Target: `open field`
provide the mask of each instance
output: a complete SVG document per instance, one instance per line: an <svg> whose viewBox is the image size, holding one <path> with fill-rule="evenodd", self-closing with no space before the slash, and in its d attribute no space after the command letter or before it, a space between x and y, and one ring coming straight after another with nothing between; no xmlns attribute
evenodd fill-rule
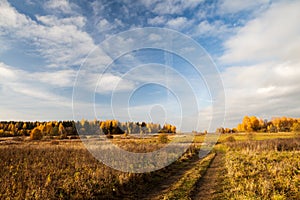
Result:
<svg viewBox="0 0 300 200"><path fill-rule="evenodd" d="M265 141L238 142L229 144L225 159L227 164L225 164L227 172L225 181L227 182L224 194L224 198L233 199L300 199L300 140L291 138L292 139L277 139Z"/></svg>
<svg viewBox="0 0 300 200"><path fill-rule="evenodd" d="M300 139L293 133L280 133L274 134L255 133L251 134L222 134L212 153L200 160L198 156L198 152L205 135L197 135L191 148L174 163L162 169L153 172L137 174L121 172L108 167L94 158L85 147L80 140L69 140L23 141L11 138L1 139L0 152L0 199L22 199L26 198L35 199L155 199L294 199L300 199ZM158 135L150 138L113 138L113 143L129 151L136 152L152 152L166 145L159 140Z"/></svg>

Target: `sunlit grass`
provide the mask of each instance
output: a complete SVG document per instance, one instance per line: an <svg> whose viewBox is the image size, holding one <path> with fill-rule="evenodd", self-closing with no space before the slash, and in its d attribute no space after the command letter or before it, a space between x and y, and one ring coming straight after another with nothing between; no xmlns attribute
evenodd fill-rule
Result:
<svg viewBox="0 0 300 200"><path fill-rule="evenodd" d="M204 141L209 141L207 135L191 135L167 135L168 140L167 144L160 142L158 135L140 138L130 136L124 137L120 135L107 141L131 152L152 152L172 143L189 143L192 138L194 142L184 155L171 165L163 169L154 172L141 174L125 173L112 169L96 160L88 151L80 140L55 140L33 141L19 141L15 144L9 144L4 141L0 148L0 199L13 198L67 198L95 198L99 197L108 198L130 197L138 191L144 191L150 186L155 187L155 185L190 163L191 158L195 158L200 147L205 150ZM230 199L299 199L300 177L300 169L299 138L289 139L297 137L295 133L240 133L236 134L221 134L217 143L214 147L214 151L226 153L227 185L221 196ZM185 172L183 176L173 185L167 195L171 198L183 197L190 193L194 185L202 175L209 163L204 159L199 166ZM104 140L96 139L100 143ZM215 135L212 139L216 139Z"/></svg>
<svg viewBox="0 0 300 200"><path fill-rule="evenodd" d="M300 199L300 141L297 139L278 139L274 140L266 140L230 143L226 155L226 168L228 172L225 187L223 191L223 199ZM288 136L280 134L281 137Z"/></svg>
<svg viewBox="0 0 300 200"><path fill-rule="evenodd" d="M119 198L126 196L130 197L141 191L146 191L147 188L156 184L169 176L176 170L180 170L181 166L189 163L192 156L196 154L196 149L192 147L174 163L160 170L152 172L139 174L122 172L113 169L100 162L94 158L80 141L62 140L51 140L49 141L35 141L25 142L18 144L6 144L0 145L0 199L84 199L92 199L100 197L104 199ZM119 143L121 147L133 152L150 152L163 145L155 140L146 141L142 139L117 139L115 142Z"/></svg>
<svg viewBox="0 0 300 200"><path fill-rule="evenodd" d="M227 137L232 136L234 137L236 141L245 141L250 139L251 140L264 140L282 138L294 138L296 134L292 132L288 132L272 133L259 133L256 132L252 133L244 133L226 134L221 134L219 140L217 141L222 142L224 142L225 141Z"/></svg>

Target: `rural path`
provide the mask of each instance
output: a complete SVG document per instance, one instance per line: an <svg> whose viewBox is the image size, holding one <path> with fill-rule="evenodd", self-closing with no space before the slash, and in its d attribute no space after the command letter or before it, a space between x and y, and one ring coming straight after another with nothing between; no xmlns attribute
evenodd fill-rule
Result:
<svg viewBox="0 0 300 200"><path fill-rule="evenodd" d="M149 190L139 197L139 199L156 200L161 200L162 196L169 188L169 187L175 183L183 176L186 171L192 168L199 162L199 157L198 159L197 154L191 161L186 163L179 169L174 170L167 179L165 179L161 182L153 187L154 188L149 188Z"/></svg>
<svg viewBox="0 0 300 200"><path fill-rule="evenodd" d="M197 200L202 200L219 199L218 192L219 194L221 187L222 189L222 182L224 175L224 168L225 162L224 157L224 153L222 153L218 152L210 165L207 169L206 173L204 175L199 181L196 186L196 190L193 192L192 199Z"/></svg>

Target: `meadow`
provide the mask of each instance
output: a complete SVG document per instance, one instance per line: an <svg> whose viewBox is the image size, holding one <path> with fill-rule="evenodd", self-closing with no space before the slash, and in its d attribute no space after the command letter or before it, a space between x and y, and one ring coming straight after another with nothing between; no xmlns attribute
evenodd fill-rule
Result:
<svg viewBox="0 0 300 200"><path fill-rule="evenodd" d="M256 133L248 134L242 133L240 134L222 134L214 150L203 159L199 159L198 153L205 135L197 135L191 147L176 161L170 165L157 171L144 173L126 173L111 168L100 162L92 156L79 139L71 139L57 140L51 139L36 141L12 138L0 141L0 199L197 199L202 196L207 199L300 199L300 139L295 133L278 133L274 134L262 133ZM122 148L134 152L151 152L163 147L174 137L169 135L163 137L158 135L150 138L130 138L116 137L110 141ZM211 166L217 156L224 160L224 165L218 164L221 170L212 177L207 177ZM211 178L218 180L212 187L212 195L198 194L200 188L204 186Z"/></svg>
<svg viewBox="0 0 300 200"><path fill-rule="evenodd" d="M103 164L93 157L80 140L49 140L33 141L7 140L1 142L0 149L0 190L0 199L118 199L122 198L135 199L147 194L145 194L149 189L153 189L157 183L177 172L181 168L189 163L189 158L196 155L196 149L192 147L179 159L171 165L163 169L147 173L127 173L115 170ZM114 142L126 150L136 152L151 152L165 145L159 138L142 140L135 139L115 139Z"/></svg>
<svg viewBox="0 0 300 200"><path fill-rule="evenodd" d="M225 157L225 164L227 172L225 182L226 182L224 190L224 199L300 199L300 140L296 138L290 138L288 139L275 139L260 141L254 141L232 142L227 145L227 149Z"/></svg>

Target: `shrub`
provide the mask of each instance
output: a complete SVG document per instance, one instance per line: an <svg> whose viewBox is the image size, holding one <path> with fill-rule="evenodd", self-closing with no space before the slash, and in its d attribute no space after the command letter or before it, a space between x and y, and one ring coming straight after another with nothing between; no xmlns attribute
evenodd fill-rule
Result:
<svg viewBox="0 0 300 200"><path fill-rule="evenodd" d="M42 139L43 136L41 130L37 128L35 128L31 131L30 135L30 139L33 140L38 140Z"/></svg>
<svg viewBox="0 0 300 200"><path fill-rule="evenodd" d="M161 133L160 135L159 133L158 139L160 143L167 143L168 142L168 138L167 134Z"/></svg>
<svg viewBox="0 0 300 200"><path fill-rule="evenodd" d="M226 138L225 141L228 142L235 142L237 140L233 137L235 136L230 136Z"/></svg>

